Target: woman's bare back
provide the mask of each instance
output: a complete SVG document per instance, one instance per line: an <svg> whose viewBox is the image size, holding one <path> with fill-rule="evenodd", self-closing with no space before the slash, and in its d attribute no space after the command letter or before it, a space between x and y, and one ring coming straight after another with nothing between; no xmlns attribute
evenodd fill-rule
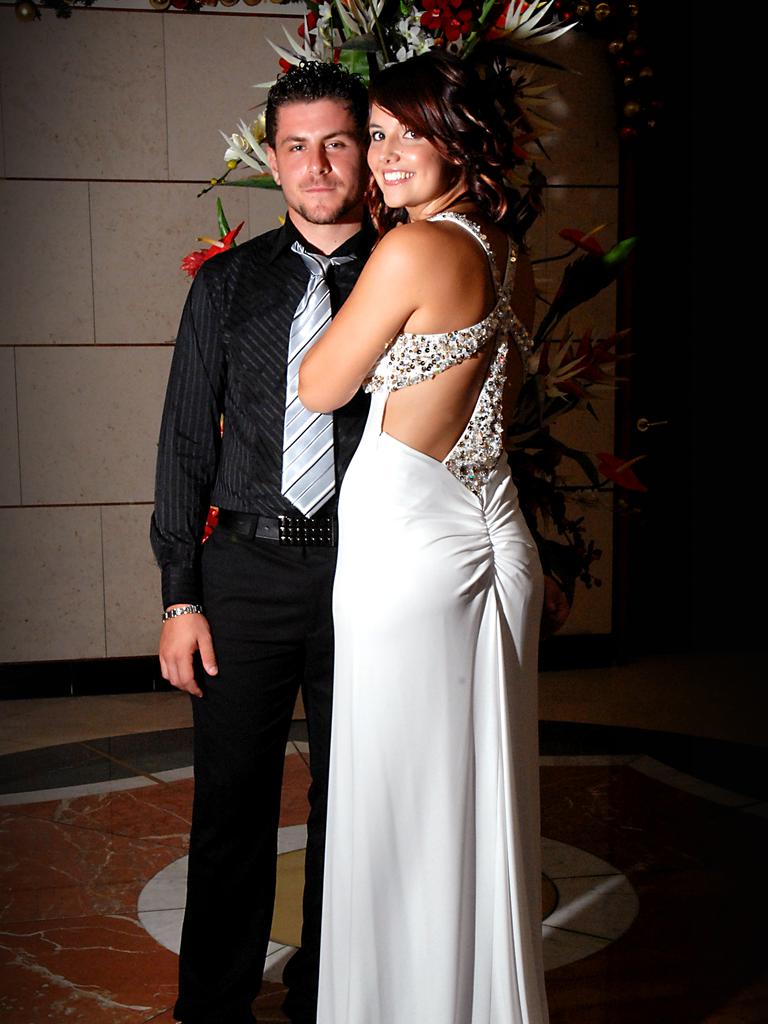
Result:
<svg viewBox="0 0 768 1024"><path fill-rule="evenodd" d="M489 344L471 356L426 380L392 392L387 401L382 430L410 447L441 461L449 454L464 431L473 412L487 376L494 346ZM495 308L498 298L488 257L475 238L467 230L448 221L429 223L435 235L435 269L430 275L432 297L404 323L403 334L437 334L467 328L482 322ZM471 211L468 218L481 227L491 247L501 278L509 256L510 241L502 230ZM523 368L517 351L512 347L508 357L505 405L514 406L523 378ZM522 309L526 303L518 288L518 300Z"/></svg>

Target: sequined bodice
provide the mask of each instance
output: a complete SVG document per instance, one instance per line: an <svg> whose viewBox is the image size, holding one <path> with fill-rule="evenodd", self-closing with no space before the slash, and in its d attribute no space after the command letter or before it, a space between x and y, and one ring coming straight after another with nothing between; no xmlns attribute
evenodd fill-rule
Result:
<svg viewBox="0 0 768 1024"><path fill-rule="evenodd" d="M517 252L512 242L504 277L499 276L491 246L479 226L462 214L446 212L430 217L432 221L445 220L455 223L471 233L483 247L488 257L497 295L496 305L482 321L466 328L435 334L402 333L396 336L375 366L364 390L371 392L383 389L394 391L432 378L490 346L492 354L484 383L472 414L461 436L442 463L473 493L479 494L500 459L503 446L502 397L506 373L506 361L510 338L518 349L524 368L532 345L530 336L511 309L511 295Z"/></svg>

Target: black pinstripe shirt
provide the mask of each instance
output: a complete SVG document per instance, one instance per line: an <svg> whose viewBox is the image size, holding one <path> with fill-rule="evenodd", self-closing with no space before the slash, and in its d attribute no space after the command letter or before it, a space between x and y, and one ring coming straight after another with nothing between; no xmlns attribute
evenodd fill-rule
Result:
<svg viewBox="0 0 768 1024"><path fill-rule="evenodd" d="M290 325L310 275L302 259L289 248L296 239L312 250L287 216L285 225L207 260L195 277L182 316L169 377L158 448L155 501L150 533L153 551L162 571L162 605L200 601L199 563L201 540L209 506L267 515L296 514L296 510L280 492L287 356ZM362 392L334 415L336 471L338 485L360 439L369 402ZM334 267L330 284L332 307L335 312L348 295L372 247L375 234L368 225L332 254L357 256L356 261ZM335 495L320 512L335 512L337 499ZM224 416L223 437L220 430L220 416Z"/></svg>

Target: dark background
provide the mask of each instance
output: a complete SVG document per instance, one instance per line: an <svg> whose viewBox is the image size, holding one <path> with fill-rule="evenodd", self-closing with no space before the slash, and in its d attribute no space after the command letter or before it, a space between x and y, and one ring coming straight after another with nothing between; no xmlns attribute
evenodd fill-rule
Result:
<svg viewBox="0 0 768 1024"><path fill-rule="evenodd" d="M750 5L727 5L731 24L708 17L716 12L695 3L646 2L641 6L642 23L665 104L653 134L624 149L622 168L623 235L639 236L631 270L619 294L620 315L631 327L631 381L620 397L616 451L647 455L636 468L650 489L629 515L617 514L616 638L622 659L645 653L764 651L765 564L763 415L768 403L763 374L762 276L759 255L764 205L759 153L764 120L759 114L760 30L745 19ZM641 416L670 423L641 434L635 424Z"/></svg>

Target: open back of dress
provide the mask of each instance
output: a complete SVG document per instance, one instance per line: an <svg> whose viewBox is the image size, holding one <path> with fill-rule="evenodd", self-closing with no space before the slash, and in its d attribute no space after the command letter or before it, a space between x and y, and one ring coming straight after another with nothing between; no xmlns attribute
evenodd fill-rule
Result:
<svg viewBox="0 0 768 1024"><path fill-rule="evenodd" d="M508 282L500 283L498 305L478 326L442 335L400 335L377 364L371 381L372 403L365 433L339 493L340 547L334 594L336 659L318 1024L547 1024L542 965L539 840L537 658L542 582L536 549L522 516L501 445L500 403L506 347L511 339L525 355L527 336L509 309ZM438 373L486 345L493 346L486 378L468 425L449 455L440 462L381 431L383 413L389 392ZM444 215L461 222L489 250L480 230L464 217Z"/></svg>

